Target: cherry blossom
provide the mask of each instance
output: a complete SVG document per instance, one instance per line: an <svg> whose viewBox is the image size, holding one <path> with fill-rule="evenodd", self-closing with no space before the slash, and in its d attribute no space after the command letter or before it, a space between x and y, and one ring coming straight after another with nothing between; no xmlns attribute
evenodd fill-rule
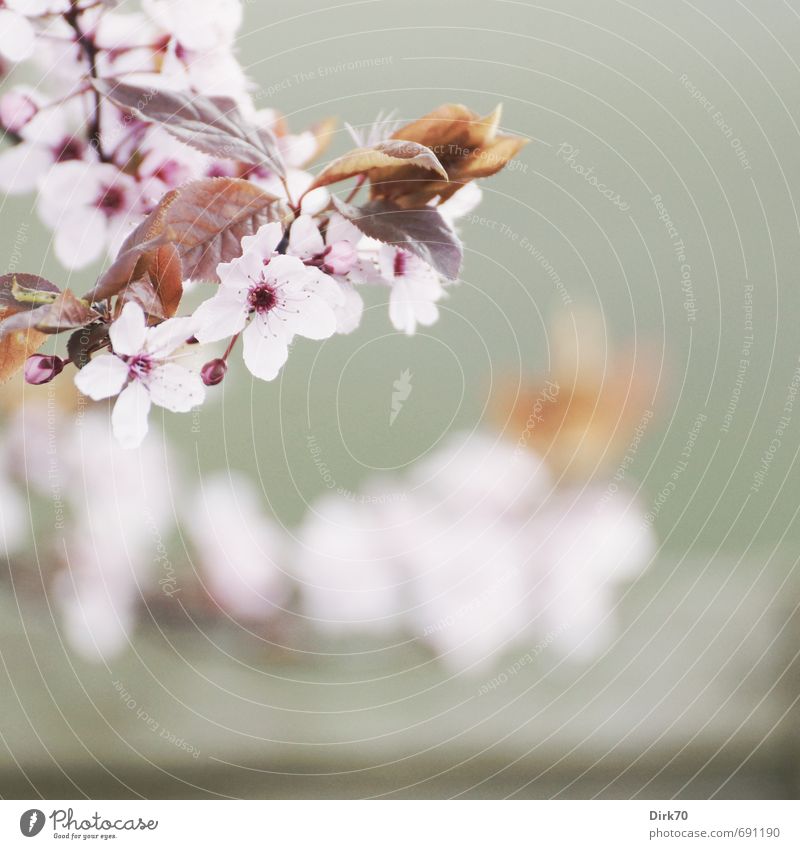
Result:
<svg viewBox="0 0 800 849"><path fill-rule="evenodd" d="M151 329L146 326L144 313L139 305L129 301L109 330L113 353L96 356L75 376L75 383L79 390L95 401L119 395L112 414L112 423L115 435L124 447L132 448L140 444L147 432L149 410L152 403L174 412L188 412L204 400L205 390L199 375L189 370L176 361L181 354L176 353L192 334L194 323L191 318L173 318Z"/></svg>
<svg viewBox="0 0 800 849"><path fill-rule="evenodd" d="M357 246L362 236L355 226L334 212L327 221L324 238L314 219L307 215L301 215L291 224L287 253L300 258L306 265L319 268L322 272L335 278L341 290L343 301L334 307L337 320L337 332L350 333L359 326L363 310L363 300L348 276L358 268L360 263Z"/></svg>
<svg viewBox="0 0 800 849"><path fill-rule="evenodd" d="M83 268L101 257L105 251L115 252L124 237L141 217L144 210L140 189L135 179L106 163L71 161L57 164L48 173L41 184L38 206L38 212L44 223L55 231L54 248L57 257L66 267L74 269Z"/></svg>
<svg viewBox="0 0 800 849"><path fill-rule="evenodd" d="M242 256L217 268L221 283L218 293L199 307L194 316L197 323L196 336L201 343L213 342L243 332L243 352L245 364L253 375L264 380L274 379L288 358L288 348L295 335L318 340L328 338L336 332L337 322L334 308L343 302L343 297L336 283L316 268L307 266L297 257L275 253L284 235L279 223L273 222L261 227L257 233L242 240Z"/></svg>
<svg viewBox="0 0 800 849"><path fill-rule="evenodd" d="M389 314L392 325L398 330L410 335L414 334L418 325L430 326L438 320L439 312L436 304L445 294L438 275L428 264L407 250L383 244L378 251L378 267L382 280L391 287L389 307Z"/></svg>

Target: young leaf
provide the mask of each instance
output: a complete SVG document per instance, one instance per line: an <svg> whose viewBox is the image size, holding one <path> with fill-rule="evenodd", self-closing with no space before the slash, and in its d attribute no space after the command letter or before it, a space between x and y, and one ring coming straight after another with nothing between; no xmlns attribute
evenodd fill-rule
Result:
<svg viewBox="0 0 800 849"><path fill-rule="evenodd" d="M453 280L458 278L463 256L463 250L460 241L454 231L435 208L405 209L387 201L371 201L359 207L346 204L334 198L334 203L341 214L348 219L363 233L382 242L400 247L415 254L448 279Z"/></svg>
<svg viewBox="0 0 800 849"><path fill-rule="evenodd" d="M447 180L447 173L433 152L428 148L413 141L389 140L377 144L371 147L357 148L336 159L323 169L312 185L312 189L338 182L364 173L371 178L379 169L385 180L389 180L394 169L400 170L412 166L427 171L435 172L443 180Z"/></svg>
<svg viewBox="0 0 800 849"><path fill-rule="evenodd" d="M285 171L277 144L270 133L252 126L243 118L234 102L227 98L210 98L199 95L134 86L110 78L92 81L95 89L123 110L139 120L159 124L181 141L215 157L229 159L253 165L265 166L283 176Z"/></svg>
<svg viewBox="0 0 800 849"><path fill-rule="evenodd" d="M154 260L153 252L164 245L173 245L181 261L183 278L219 282L215 267L221 262L227 262L241 254L241 239L256 232L262 224L281 219L286 212L282 201L249 181L226 177L204 179L189 183L166 194L158 205L125 241L118 257L87 296L92 302L114 296L133 280L147 274Z"/></svg>
<svg viewBox="0 0 800 849"><path fill-rule="evenodd" d="M33 274L17 273L10 273L0 277L0 319L6 318L21 311L33 309L50 299L51 295L53 300L60 291L58 287L45 279Z"/></svg>
<svg viewBox="0 0 800 849"><path fill-rule="evenodd" d="M29 310L23 310L11 316L0 323L0 337L5 337L17 331L33 328L42 333L48 334L59 333L65 330L83 326L97 318L97 313L83 301L79 299L69 290L57 294L52 302Z"/></svg>
<svg viewBox="0 0 800 849"><path fill-rule="evenodd" d="M182 264L179 252L173 244L166 244L155 250L148 271L148 275L154 289L154 293L162 307L164 317L173 317L177 311L183 294L182 271Z"/></svg>

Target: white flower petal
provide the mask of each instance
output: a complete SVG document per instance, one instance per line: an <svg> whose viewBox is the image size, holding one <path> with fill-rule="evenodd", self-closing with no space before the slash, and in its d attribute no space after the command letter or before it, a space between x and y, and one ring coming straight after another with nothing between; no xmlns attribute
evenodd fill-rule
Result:
<svg viewBox="0 0 800 849"><path fill-rule="evenodd" d="M283 237L283 230L279 222L271 222L261 226L257 232L251 236L247 236L242 239L242 248L243 254L254 253L262 259L272 257Z"/></svg>
<svg viewBox="0 0 800 849"><path fill-rule="evenodd" d="M348 334L354 331L359 325L363 314L364 304L362 297L352 284L342 282L341 287L344 297L344 301L341 305L334 308L337 324L337 332L341 334Z"/></svg>
<svg viewBox="0 0 800 849"><path fill-rule="evenodd" d="M199 375L175 363L166 363L154 369L148 378L147 384L152 402L173 412L187 412L203 402L205 395L205 388Z"/></svg>
<svg viewBox="0 0 800 849"><path fill-rule="evenodd" d="M320 340L328 338L336 332L337 326L337 320L332 307L323 297L312 295L306 300L299 303L299 313L293 327L295 333L307 338Z"/></svg>
<svg viewBox="0 0 800 849"><path fill-rule="evenodd" d="M233 335L241 331L246 324L248 309L245 300L239 296L238 292L231 289L220 287L216 295L200 304L193 316L195 323L195 335L202 344L217 341Z"/></svg>
<svg viewBox="0 0 800 849"><path fill-rule="evenodd" d="M66 268L75 270L84 268L98 260L104 254L107 237L107 220L98 210L80 210L64 216L56 226L54 236L54 251L59 261Z"/></svg>
<svg viewBox="0 0 800 849"><path fill-rule="evenodd" d="M145 347L149 353L159 356L166 356L185 343L194 333L196 321L194 317L179 317L169 319L157 326L146 330L146 340Z"/></svg>
<svg viewBox="0 0 800 849"><path fill-rule="evenodd" d="M127 449L139 447L148 430L148 416L151 404L149 393L139 380L133 380L119 396L115 404L112 414L112 424L114 435L122 446Z"/></svg>
<svg viewBox="0 0 800 849"><path fill-rule="evenodd" d="M282 338L265 331L263 322L253 321L243 333L243 355L246 366L254 376L267 381L274 379L288 358L288 346Z"/></svg>
<svg viewBox="0 0 800 849"><path fill-rule="evenodd" d="M53 163L52 153L46 148L27 143L21 143L3 151L0 155L0 190L9 194L24 194L33 191L37 186L39 180Z"/></svg>
<svg viewBox="0 0 800 849"><path fill-rule="evenodd" d="M25 18L13 11L0 9L0 54L12 62L20 62L32 56L35 44L35 32L30 22Z"/></svg>
<svg viewBox="0 0 800 849"><path fill-rule="evenodd" d="M119 358L111 354L104 354L95 357L75 374L74 382L79 391L93 400L99 400L117 395L122 389L128 376L128 366Z"/></svg>
<svg viewBox="0 0 800 849"><path fill-rule="evenodd" d="M291 225L288 249L288 253L304 259L316 256L323 252L325 246L324 241L317 225L309 215L301 215Z"/></svg>
<svg viewBox="0 0 800 849"><path fill-rule="evenodd" d="M133 302L127 302L123 308L119 316L109 329L109 335L114 352L119 355L132 356L142 351L146 336L146 324L144 312L140 306Z"/></svg>

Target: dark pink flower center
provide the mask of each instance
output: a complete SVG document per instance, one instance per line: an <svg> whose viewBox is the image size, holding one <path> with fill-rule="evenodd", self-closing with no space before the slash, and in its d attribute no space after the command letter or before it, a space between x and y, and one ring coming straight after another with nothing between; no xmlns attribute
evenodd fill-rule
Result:
<svg viewBox="0 0 800 849"><path fill-rule="evenodd" d="M266 283L262 283L250 289L248 296L248 301L250 309L260 314L266 314L274 307L277 301L277 297L274 288L270 285Z"/></svg>
<svg viewBox="0 0 800 849"><path fill-rule="evenodd" d="M406 273L407 267L408 254L401 250L397 250L394 258L393 269L394 275L397 277L402 276Z"/></svg>
<svg viewBox="0 0 800 849"><path fill-rule="evenodd" d="M83 155L83 146L80 140L72 137L65 137L53 150L54 157L57 162L62 162L82 159Z"/></svg>
<svg viewBox="0 0 800 849"><path fill-rule="evenodd" d="M142 354L138 354L133 356L125 358L128 366L129 376L132 379L141 379L145 377L152 371L153 365L153 361L148 355Z"/></svg>
<svg viewBox="0 0 800 849"><path fill-rule="evenodd" d="M119 187L109 186L102 189L94 204L109 217L123 208L125 196L123 190Z"/></svg>

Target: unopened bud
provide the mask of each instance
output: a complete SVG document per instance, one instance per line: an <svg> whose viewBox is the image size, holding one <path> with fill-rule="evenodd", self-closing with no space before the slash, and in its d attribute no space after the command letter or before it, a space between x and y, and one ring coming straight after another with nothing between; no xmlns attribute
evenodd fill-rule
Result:
<svg viewBox="0 0 800 849"><path fill-rule="evenodd" d="M63 369L64 365L64 361L60 358L56 356L40 355L36 354L29 357L26 361L24 368L24 376L27 383L35 385L41 385L49 382L55 378Z"/></svg>
<svg viewBox="0 0 800 849"><path fill-rule="evenodd" d="M227 371L227 363L222 359L217 358L208 362L201 368L201 376L203 383L207 386L213 386L219 384L224 378Z"/></svg>

